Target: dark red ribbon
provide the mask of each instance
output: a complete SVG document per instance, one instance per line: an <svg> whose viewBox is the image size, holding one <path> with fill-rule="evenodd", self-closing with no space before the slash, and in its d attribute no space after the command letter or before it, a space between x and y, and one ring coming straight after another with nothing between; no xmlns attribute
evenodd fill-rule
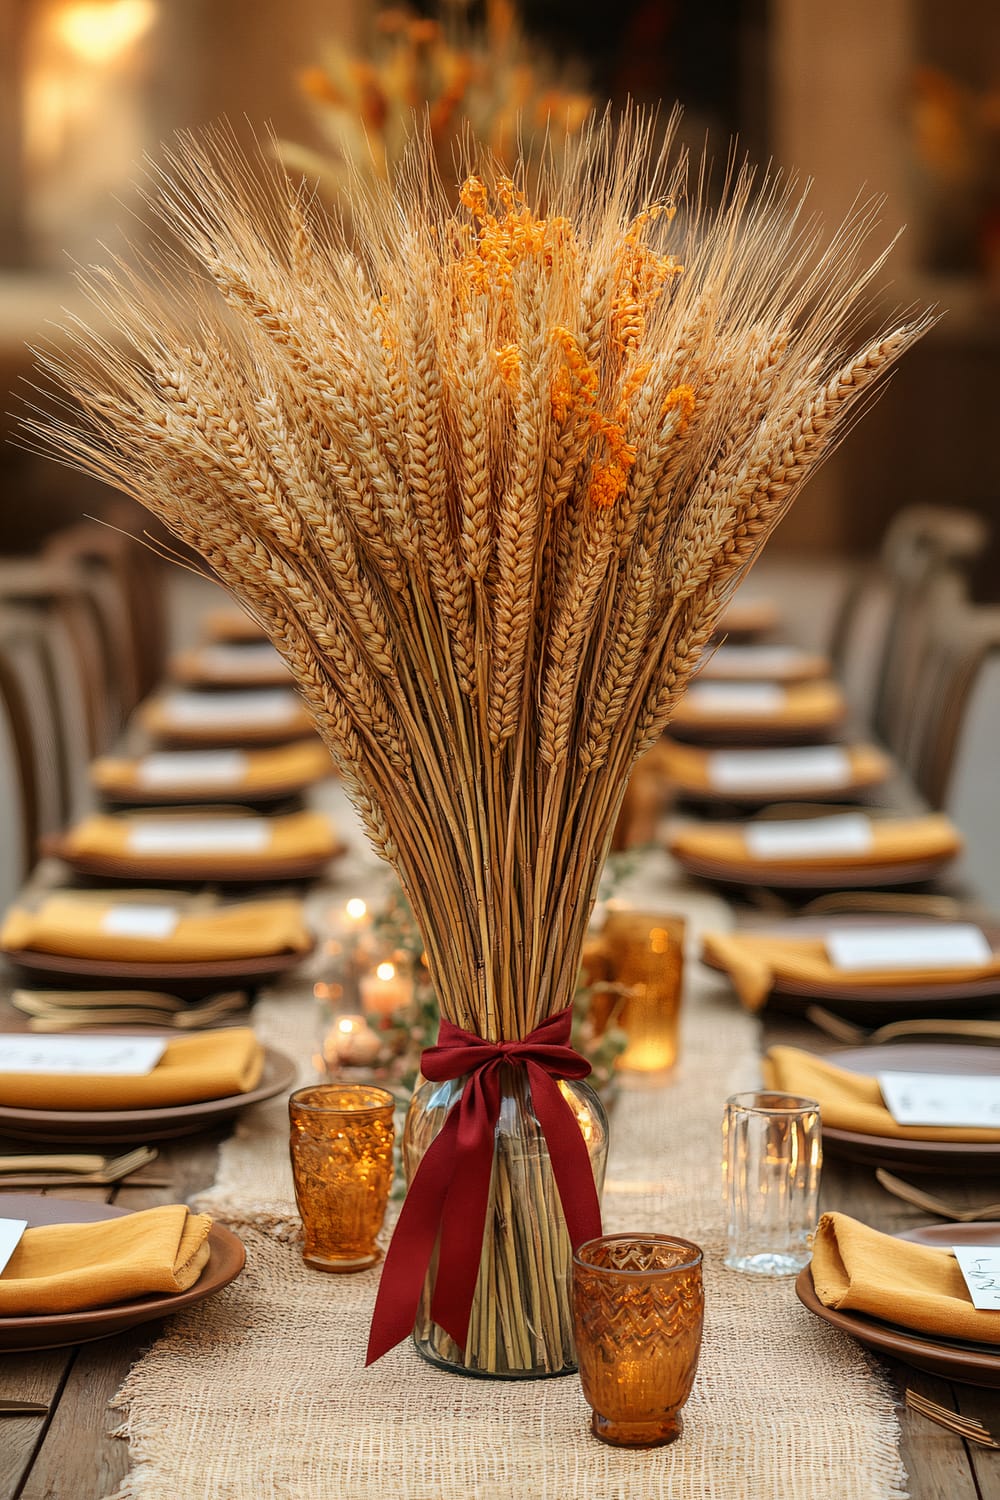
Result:
<svg viewBox="0 0 1000 1500"><path fill-rule="evenodd" d="M496 1127L501 1107L501 1067L506 1063L527 1069L533 1108L546 1142L572 1246L601 1234L600 1207L587 1147L574 1112L560 1091L557 1079L582 1079L592 1071L589 1063L569 1045L572 1007L566 1007L519 1041L490 1042L443 1019L437 1045L423 1051L421 1066L424 1076L435 1083L467 1076L466 1085L421 1162L408 1191L385 1261L370 1332L366 1364L370 1365L411 1333L435 1246L439 1243L438 1267L431 1302L431 1317L460 1347L465 1348L485 1229Z"/></svg>

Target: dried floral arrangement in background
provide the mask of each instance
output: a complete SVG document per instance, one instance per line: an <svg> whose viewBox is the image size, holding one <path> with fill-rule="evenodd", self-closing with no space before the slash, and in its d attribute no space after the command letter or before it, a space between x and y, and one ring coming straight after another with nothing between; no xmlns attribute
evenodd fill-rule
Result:
<svg viewBox="0 0 1000 1500"><path fill-rule="evenodd" d="M94 297L120 334L115 344L78 327L44 361L72 402L64 417L38 416L29 426L41 444L129 493L199 552L260 623L288 662L378 851L395 866L418 922L444 1018L488 1041L522 1038L572 1002L588 918L631 766L660 737L734 588L808 475L929 319L906 319L857 344L882 256L866 257L875 211L865 207L826 240L795 186L733 168L713 205L703 173L689 193L686 160L653 148L650 122L592 123L527 198L521 178L472 159L454 208L439 179L433 141L418 142L394 191L358 184L350 208L351 244L299 184L237 156L227 139L184 140L156 176L150 196L202 273L176 254L134 272L120 265L88 279ZM545 1138L495 1172L466 1363L512 1374L572 1367L568 1241L544 1158Z"/></svg>
<svg viewBox="0 0 1000 1500"><path fill-rule="evenodd" d="M481 25L470 20L463 0L450 0L438 21L395 6L380 10L373 19L370 45L356 52L333 42L325 48L322 64L303 70L299 82L328 150L320 153L288 140L281 143L281 155L287 166L316 177L325 196L344 190L358 171L389 184L403 159L416 118L425 114L436 159L449 187L457 150L468 130L501 161L515 159L521 141L531 162L538 163L543 141L556 157L581 129L594 102L571 67L558 63L537 41L526 38L511 0L487 0Z"/></svg>

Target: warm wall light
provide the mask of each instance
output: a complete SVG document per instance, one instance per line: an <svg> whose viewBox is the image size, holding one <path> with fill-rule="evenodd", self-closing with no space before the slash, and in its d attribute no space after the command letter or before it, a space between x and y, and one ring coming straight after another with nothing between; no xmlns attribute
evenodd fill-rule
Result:
<svg viewBox="0 0 1000 1500"><path fill-rule="evenodd" d="M128 51L152 26L156 18L155 0L80 0L63 6L55 18L56 28L63 42L82 59L94 64L107 64Z"/></svg>

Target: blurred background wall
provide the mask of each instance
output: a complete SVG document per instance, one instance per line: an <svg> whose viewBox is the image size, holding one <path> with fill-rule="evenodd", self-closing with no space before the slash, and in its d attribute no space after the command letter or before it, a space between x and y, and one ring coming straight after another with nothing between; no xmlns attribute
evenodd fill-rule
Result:
<svg viewBox="0 0 1000 1500"><path fill-rule="evenodd" d="M816 181L815 204L833 219L847 211L859 189L885 195L884 234L908 226L892 260L890 286L872 318L899 304L934 302L947 316L908 358L874 411L813 482L771 545L793 552L860 554L876 542L893 511L913 500L970 507L1000 520L1000 464L996 437L1000 376L1000 12L996 0L846 0L698 0L523 0L520 19L533 43L575 66L595 98L685 104L684 138L724 159L732 135L758 160L772 159ZM26 349L63 305L74 306L70 260L92 261L136 231L135 164L175 130L227 117L245 138L270 126L282 138L317 147L315 104L301 82L335 44L360 58L379 25L380 8L361 0L0 0L0 379L4 428L32 363ZM0 540L5 551L27 550L56 525L107 503L98 488L5 445L0 454ZM417 9L467 27L482 19L482 7L444 0ZM981 596L1000 597L1000 558L993 557L978 580Z"/></svg>

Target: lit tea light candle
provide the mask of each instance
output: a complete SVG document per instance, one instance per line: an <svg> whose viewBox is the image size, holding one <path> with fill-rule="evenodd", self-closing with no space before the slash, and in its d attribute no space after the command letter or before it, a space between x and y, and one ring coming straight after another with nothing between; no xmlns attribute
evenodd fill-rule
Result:
<svg viewBox="0 0 1000 1500"><path fill-rule="evenodd" d="M375 1062L382 1049L382 1042L363 1016L345 1015L338 1019L327 1036L324 1050L329 1063L364 1066Z"/></svg>
<svg viewBox="0 0 1000 1500"><path fill-rule="evenodd" d="M373 974L362 976L359 982L359 988L363 1010L371 1015L386 1016L409 1006L413 999L413 980L409 974L398 969L394 963L386 961L378 964Z"/></svg>

